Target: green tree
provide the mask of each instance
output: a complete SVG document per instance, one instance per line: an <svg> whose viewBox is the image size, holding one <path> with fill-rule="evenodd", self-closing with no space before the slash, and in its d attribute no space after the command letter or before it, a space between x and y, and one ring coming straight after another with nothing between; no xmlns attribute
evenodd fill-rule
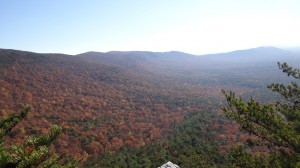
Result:
<svg viewBox="0 0 300 168"><path fill-rule="evenodd" d="M223 110L228 118L232 119L239 123L242 129L258 137L258 139L270 148L277 151L263 159L257 157L255 158L248 154L240 148L233 149L231 152L231 162L235 163L238 166L243 166L243 164L252 165L260 165L260 167L300 167L300 89L298 83L292 81L290 85L286 85L274 83L269 85L268 88L275 92L279 93L283 99L275 104L267 104L263 105L251 98L248 102L244 102L241 97L236 97L235 93L222 90L227 100L228 105ZM300 70L291 67L285 63L282 64L278 63L280 69L289 76L293 77L295 81L300 79Z"/></svg>
<svg viewBox="0 0 300 168"><path fill-rule="evenodd" d="M14 113L0 120L0 167L7 167L12 168L16 167L25 168L37 167L50 168L70 168L77 167L78 161L70 157L63 154L59 155L53 154L50 151L49 147L55 140L61 132L61 128L55 125L51 129L47 134L42 135L38 137L29 137L25 139L23 143L18 144L14 144L10 146L4 146L3 143L5 138L8 134L21 120L25 118L30 110L30 107L26 107L18 114Z"/></svg>

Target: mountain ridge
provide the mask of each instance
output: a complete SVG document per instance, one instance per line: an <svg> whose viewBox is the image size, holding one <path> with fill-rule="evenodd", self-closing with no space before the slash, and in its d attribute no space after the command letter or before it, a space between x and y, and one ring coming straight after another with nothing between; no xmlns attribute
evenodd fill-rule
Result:
<svg viewBox="0 0 300 168"><path fill-rule="evenodd" d="M0 50L4 50L18 52L26 52L40 54L54 54L63 55L78 56L88 54L104 54L123 53L144 53L163 54L178 54L194 56L209 56L227 54L231 54L239 52L251 51L255 50L259 50L263 49L264 50L266 49L271 50L269 49L280 51L280 50L284 51L288 51L290 52L295 50L299 50L300 47L284 48L268 46L261 46L263 47L259 47L244 49L240 49L226 52L222 52L205 54L192 54L182 51L175 51L177 50L161 52L151 51L134 50L132 51L123 51L115 50L106 52L96 51L89 51L77 54L73 54L57 53L47 53L30 51L24 50L14 49L4 48L0 48Z"/></svg>
<svg viewBox="0 0 300 168"><path fill-rule="evenodd" d="M137 72L146 72L151 73L158 70L171 72L177 69L208 69L217 68L222 69L226 68L262 66L266 64L273 65L277 62L300 62L297 53L291 51L273 47L259 47L243 50L239 50L223 53L200 55L195 55L177 51L162 52L140 51L115 51L103 52L91 51L75 55L44 53L37 53L18 50L0 49L0 52L19 52L19 55L37 55L51 57L51 56L64 58L65 61L78 60L92 64L99 64L117 67Z"/></svg>

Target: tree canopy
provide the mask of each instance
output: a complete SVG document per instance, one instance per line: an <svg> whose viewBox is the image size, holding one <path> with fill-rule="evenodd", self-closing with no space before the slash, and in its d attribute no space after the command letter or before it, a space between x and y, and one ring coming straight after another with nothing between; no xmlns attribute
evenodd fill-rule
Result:
<svg viewBox="0 0 300 168"><path fill-rule="evenodd" d="M55 125L51 128L49 132L43 135L36 137L27 137L23 143L18 144L14 144L10 146L4 145L4 141L7 136L18 123L26 117L30 110L30 107L27 107L21 110L19 114L13 113L10 115L1 119L0 122L0 167L11 168L17 167L24 168L38 167L49 168L70 168L77 167L78 163L76 160L63 154L60 155L52 154L50 149L50 145L55 141L62 130L59 126Z"/></svg>
<svg viewBox="0 0 300 168"><path fill-rule="evenodd" d="M227 92L222 90L226 97L228 105L227 107L223 109L227 117L234 120L240 125L241 129L246 131L256 136L260 145L264 144L272 151L271 154L263 159L258 159L258 157L253 157L240 147L235 149L231 153L233 157L233 162L238 166L244 167L251 162L257 165L259 164L263 167L300 167L300 89L298 83L292 80L291 84L287 85L275 83L268 85L268 88L281 95L282 99L276 103L262 104L256 101L252 98L246 102L243 101L241 97L237 97L234 92L231 91ZM280 69L289 76L293 77L295 81L300 79L300 70L292 67L285 63L282 64L278 63Z"/></svg>

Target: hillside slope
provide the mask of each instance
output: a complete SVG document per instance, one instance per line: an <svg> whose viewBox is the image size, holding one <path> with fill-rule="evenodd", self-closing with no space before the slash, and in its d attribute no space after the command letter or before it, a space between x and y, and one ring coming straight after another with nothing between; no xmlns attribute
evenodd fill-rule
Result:
<svg viewBox="0 0 300 168"><path fill-rule="evenodd" d="M0 49L0 107L0 114L3 116L20 109L29 104L33 106L33 110L28 119L19 126L20 130L26 130L27 135L39 133L48 129L50 125L57 124L64 127L64 132L56 146L56 150L73 154L79 157L87 153L91 156L109 151L116 151L123 146L142 146L156 140L165 138L172 130L173 124L180 122L185 114L195 111L212 111L217 114L223 105L223 97L220 92L222 88L235 90L246 95L255 95L263 99L270 94L261 88L270 82L287 79L283 76L278 76L276 64L279 58L283 60L294 60L293 64L299 61L298 57L286 51L272 48L260 48L256 49L206 56L196 56L179 52L156 53L152 52L110 52L106 53L90 52L74 56L61 54L41 54L23 51ZM12 141L18 141L23 137L16 136L17 130L11 136ZM221 127L226 128L225 121Z"/></svg>

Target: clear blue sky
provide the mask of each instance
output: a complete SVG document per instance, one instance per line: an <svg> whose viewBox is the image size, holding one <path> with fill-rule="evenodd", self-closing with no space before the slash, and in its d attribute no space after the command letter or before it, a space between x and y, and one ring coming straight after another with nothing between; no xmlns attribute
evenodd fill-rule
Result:
<svg viewBox="0 0 300 168"><path fill-rule="evenodd" d="M300 46L300 0L85 0L0 0L0 48L7 48L39 52L48 52L76 54L88 51L133 50L164 51L176 50L196 54L221 52L263 46Z"/></svg>

